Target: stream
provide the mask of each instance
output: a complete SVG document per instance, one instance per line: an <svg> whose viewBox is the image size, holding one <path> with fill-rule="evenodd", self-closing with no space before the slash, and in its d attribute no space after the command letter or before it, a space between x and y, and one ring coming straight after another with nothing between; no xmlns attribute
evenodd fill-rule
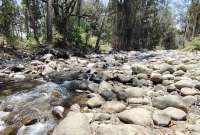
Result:
<svg viewBox="0 0 200 135"><path fill-rule="evenodd" d="M0 114L0 129L5 131L10 129L14 125L16 125L22 122L23 126L17 131L16 135L46 135L50 133L60 120L52 115L52 107L61 104L65 107L65 116L72 104L80 102L79 103L87 97L82 94L80 95L69 89L73 81L66 81L60 84L52 82L43 81L39 80L26 80L18 82L6 80L0 80L0 98L1 102L0 109L1 109Z"/></svg>

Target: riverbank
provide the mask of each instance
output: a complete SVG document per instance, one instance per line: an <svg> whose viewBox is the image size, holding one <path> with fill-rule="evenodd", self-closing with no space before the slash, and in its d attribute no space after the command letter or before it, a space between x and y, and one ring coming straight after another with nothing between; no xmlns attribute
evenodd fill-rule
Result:
<svg viewBox="0 0 200 135"><path fill-rule="evenodd" d="M70 56L66 59L57 57L53 54L48 53L24 63L12 63L9 67L1 69L0 74L1 78L11 80L15 82L22 83L27 80L37 80L41 84L37 84L30 88L25 88L21 90L7 92L1 104L1 116L0 118L3 123L2 130L0 134L5 135L18 132L18 135L45 135L49 134L58 135L119 135L131 135L135 134L142 135L163 135L167 133L174 135L195 135L200 133L200 112L199 108L200 104L200 55L194 53L175 50L167 51L161 51L135 52L124 52L109 54L91 54L81 58ZM1 81L1 86L6 85L5 81ZM74 91L78 95L85 95L83 96L73 96ZM4 91L5 87L0 90Z"/></svg>

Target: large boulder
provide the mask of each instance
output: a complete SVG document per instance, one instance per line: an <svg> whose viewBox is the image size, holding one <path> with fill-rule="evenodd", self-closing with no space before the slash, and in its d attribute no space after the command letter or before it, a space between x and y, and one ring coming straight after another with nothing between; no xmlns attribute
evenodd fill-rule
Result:
<svg viewBox="0 0 200 135"><path fill-rule="evenodd" d="M59 123L59 124L54 130L52 135L90 135L91 133L89 123L89 121L85 115L81 113L77 112L69 112L66 118Z"/></svg>
<svg viewBox="0 0 200 135"><path fill-rule="evenodd" d="M152 103L153 106L159 109L164 109L168 107L173 107L181 109L185 111L187 111L187 108L184 102L180 96L172 95L164 95L166 96L161 96L153 98Z"/></svg>
<svg viewBox="0 0 200 135"><path fill-rule="evenodd" d="M150 126L152 123L151 112L148 110L144 108L134 108L130 110L126 110L118 114L119 119L124 122L128 124L133 124L145 126Z"/></svg>
<svg viewBox="0 0 200 135"><path fill-rule="evenodd" d="M100 135L154 135L153 131L150 129L146 128L142 126L137 125L125 124L119 125L115 125L107 124L109 125L103 124L99 125L92 125L92 129L94 130L95 134Z"/></svg>
<svg viewBox="0 0 200 135"><path fill-rule="evenodd" d="M181 80L175 83L176 88L180 89L183 88L191 88L195 87L195 82L194 81L189 79L184 79L186 80Z"/></svg>

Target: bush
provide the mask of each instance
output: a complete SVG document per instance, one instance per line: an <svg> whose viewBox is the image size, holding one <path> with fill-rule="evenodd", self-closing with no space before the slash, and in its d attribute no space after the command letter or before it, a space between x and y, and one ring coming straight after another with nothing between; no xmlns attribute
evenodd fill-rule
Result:
<svg viewBox="0 0 200 135"><path fill-rule="evenodd" d="M191 41L188 43L189 48L194 49L200 49L200 37L197 37L195 38Z"/></svg>

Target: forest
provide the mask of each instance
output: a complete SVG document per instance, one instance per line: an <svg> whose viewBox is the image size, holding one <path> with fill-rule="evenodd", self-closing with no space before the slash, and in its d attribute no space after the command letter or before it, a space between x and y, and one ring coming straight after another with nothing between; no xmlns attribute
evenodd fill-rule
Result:
<svg viewBox="0 0 200 135"><path fill-rule="evenodd" d="M0 0L0 135L200 135L200 130L200 15L200 0Z"/></svg>
<svg viewBox="0 0 200 135"><path fill-rule="evenodd" d="M175 14L168 0L145 0L141 1L139 0L133 1L125 0L127 1L115 0L105 1L97 0L60 0L56 1L50 0L2 0L0 7L0 17L1 46L8 45L13 47L26 48L38 48L43 45L46 47L52 45L61 48L82 47L91 48L100 53L101 49L108 49L108 47L118 50L145 50L143 49L152 50L157 48L170 49L176 49L185 43L186 40L190 40L199 33L198 0L183 0L178 4L174 4L173 8L180 12Z"/></svg>

